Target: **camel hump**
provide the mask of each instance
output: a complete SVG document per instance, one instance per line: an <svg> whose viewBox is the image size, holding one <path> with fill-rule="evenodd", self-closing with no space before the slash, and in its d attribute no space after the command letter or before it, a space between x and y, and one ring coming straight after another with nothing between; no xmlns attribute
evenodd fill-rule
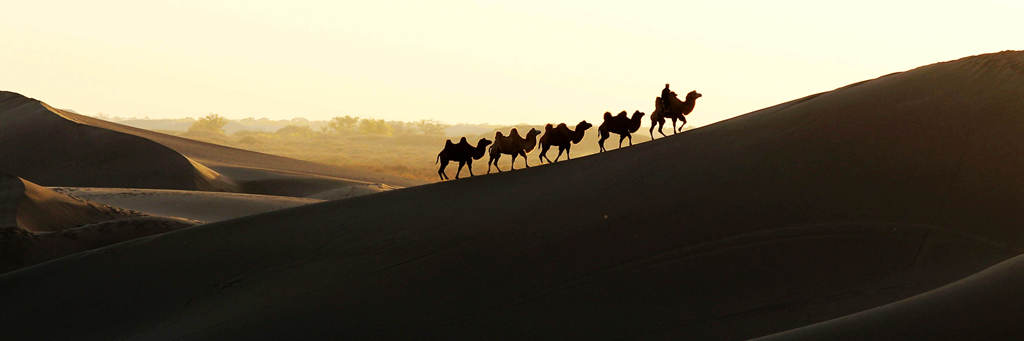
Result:
<svg viewBox="0 0 1024 341"><path fill-rule="evenodd" d="M561 130L562 129L568 129L567 125L565 123L561 123L556 127Z"/></svg>
<svg viewBox="0 0 1024 341"><path fill-rule="evenodd" d="M496 139L499 138L504 137L503 133L499 131L495 134Z"/></svg>
<svg viewBox="0 0 1024 341"><path fill-rule="evenodd" d="M545 131L551 131L549 130L553 129L553 125L549 123L545 125ZM561 124L560 125L561 127Z"/></svg>
<svg viewBox="0 0 1024 341"><path fill-rule="evenodd" d="M616 116L621 117L626 117L628 115L627 111L624 110L622 111Z"/></svg>
<svg viewBox="0 0 1024 341"><path fill-rule="evenodd" d="M604 120L608 120L612 119L612 115L611 113L606 111L604 114Z"/></svg>
<svg viewBox="0 0 1024 341"><path fill-rule="evenodd" d="M463 136L460 140L459 144L468 144L468 142L466 138L464 137Z"/></svg>
<svg viewBox="0 0 1024 341"><path fill-rule="evenodd" d="M445 144L446 148L451 146L455 143L452 143L451 139L447 139Z"/></svg>
<svg viewBox="0 0 1024 341"><path fill-rule="evenodd" d="M512 128L510 132L510 135L515 136L519 135L517 128Z"/></svg>

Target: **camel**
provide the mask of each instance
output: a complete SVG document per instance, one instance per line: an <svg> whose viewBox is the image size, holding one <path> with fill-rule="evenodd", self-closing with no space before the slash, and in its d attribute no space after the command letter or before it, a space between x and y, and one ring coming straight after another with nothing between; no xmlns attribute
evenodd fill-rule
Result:
<svg viewBox="0 0 1024 341"><path fill-rule="evenodd" d="M510 132L509 136L505 137L500 131L496 132L494 144L490 147L489 151L490 159L488 165L488 175L492 164L500 173L501 171L497 163L500 158L501 154L508 154L512 155L511 170L514 170L514 163L516 158L521 155L527 168L529 168L526 154L535 148L540 131L533 128L529 131L526 138L521 137L515 127Z"/></svg>
<svg viewBox="0 0 1024 341"><path fill-rule="evenodd" d="M544 135L540 138L541 150L539 157L540 163L546 159L549 164L553 162L546 156L546 153L551 146L557 146L559 151L554 162L557 162L564 151L568 159L570 159L569 154L572 144L576 144L580 142L584 136L586 130L593 126L584 120L577 124L575 130L570 130L565 123L560 123L556 128L549 124L546 125Z"/></svg>
<svg viewBox="0 0 1024 341"><path fill-rule="evenodd" d="M669 108L663 108L661 97L656 97L655 110L651 115L651 126L649 130L652 140L654 140L653 131L657 123L659 133L664 137L667 136L662 132L662 128L665 123L665 118L671 118L673 125L673 134L678 133L687 122L685 115L689 114L693 111L697 99L703 95L695 91L691 91L686 96L686 101L682 101L673 95L669 100ZM676 126L677 119L682 120L682 125L677 131Z"/></svg>
<svg viewBox="0 0 1024 341"><path fill-rule="evenodd" d="M621 144L624 139L628 138L630 147L632 145L631 140L631 133L635 132L640 128L642 117L646 114L636 110L631 117L627 117L627 112L623 111L614 116L609 112L604 112L604 121L598 128L600 134L599 145L601 152L606 151L604 145L604 141L609 137L610 133L615 133L620 135L619 148L621 148Z"/></svg>
<svg viewBox="0 0 1024 341"><path fill-rule="evenodd" d="M458 144L452 143L450 139L447 140L443 149L438 155L435 164L440 163L438 173L442 181L449 179L444 170L450 161L459 161L459 167L455 178L458 179L463 166L468 163L469 167L470 175L473 176L472 164L473 160L482 158L485 153L486 147L493 142L484 138L479 140L477 146L474 147L468 143L465 137L463 136Z"/></svg>

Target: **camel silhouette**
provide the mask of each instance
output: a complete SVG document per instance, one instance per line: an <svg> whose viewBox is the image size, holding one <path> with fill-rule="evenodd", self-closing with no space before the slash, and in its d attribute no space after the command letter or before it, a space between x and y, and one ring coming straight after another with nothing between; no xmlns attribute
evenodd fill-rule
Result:
<svg viewBox="0 0 1024 341"><path fill-rule="evenodd" d="M673 134L679 132L687 122L685 115L689 114L693 111L697 99L703 95L695 91L691 91L686 96L686 101L679 100L675 95L668 98L668 108L663 107L662 97L657 97L655 103L655 111L650 115L651 122L651 126L649 130L652 140L654 139L653 133L656 123L659 132L663 137L667 136L661 131L665 122L665 118L671 118L673 127ZM677 130L676 125L677 119L682 121L682 125Z"/></svg>
<svg viewBox="0 0 1024 341"><path fill-rule="evenodd" d="M619 148L621 148L621 144L624 139L628 138L630 147L632 145L631 140L631 133L635 132L640 128L642 117L646 114L636 110L631 117L627 117L627 112L623 111L614 116L609 112L604 112L604 121L599 127L600 138L598 142L601 152L606 151L604 145L604 141L609 137L610 133L615 133L620 135Z"/></svg>
<svg viewBox="0 0 1024 341"><path fill-rule="evenodd" d="M492 163L499 173L501 171L497 163L502 154L507 154L512 155L512 161L510 169L514 171L514 163L516 158L521 155L527 168L529 168L526 154L535 148L540 131L533 128L529 131L526 138L521 137L516 128L512 128L508 137L505 137L500 131L496 132L494 144L490 147L489 152L490 158L488 164L488 173L489 175Z"/></svg>
<svg viewBox="0 0 1024 341"><path fill-rule="evenodd" d="M450 139L447 140L443 149L438 155L435 164L440 162L440 166L438 170L438 174L443 181L449 179L444 170L450 161L459 161L459 167L456 176L457 180L463 166L468 163L469 167L470 175L473 176L472 164L473 160L482 158L488 145L493 142L484 138L479 140L477 146L474 147L468 143L465 137L462 137L458 144L452 143Z"/></svg>
<svg viewBox="0 0 1024 341"><path fill-rule="evenodd" d="M580 142L584 136L586 130L593 126L584 120L577 124L574 130L570 130L565 123L560 123L556 128L549 124L546 125L544 135L540 137L541 151L539 157L540 163L546 159L549 163L553 163L545 154L551 146L557 146L559 151L554 162L557 162L564 150L568 160L570 158L569 153L572 145Z"/></svg>

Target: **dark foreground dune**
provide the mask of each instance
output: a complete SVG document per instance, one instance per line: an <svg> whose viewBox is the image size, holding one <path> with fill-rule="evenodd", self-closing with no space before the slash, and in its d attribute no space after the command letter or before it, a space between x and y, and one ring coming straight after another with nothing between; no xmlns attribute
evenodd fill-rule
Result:
<svg viewBox="0 0 1024 341"><path fill-rule="evenodd" d="M964 279L917 296L887 305L844 317L766 337L764 340L812 340L835 339L890 340L916 340L937 339L960 340L1018 340L1024 338L1024 326L1019 322L1024 313L1024 261L1024 256L1017 256Z"/></svg>
<svg viewBox="0 0 1024 341"><path fill-rule="evenodd" d="M1021 253L1024 237L1019 225L1024 193L1024 96L1024 52L1005 52L931 65L792 101L672 137L557 164L288 209L147 237L0 275L0 320L5 321L4 337L100 339L345 338L604 338L738 339L768 335L872 308L931 290ZM994 325L963 325L967 328L988 328Z"/></svg>
<svg viewBox="0 0 1024 341"><path fill-rule="evenodd" d="M194 225L190 220L149 215L79 199L56 192L19 178L0 173L0 273L66 255L140 237L169 231Z"/></svg>

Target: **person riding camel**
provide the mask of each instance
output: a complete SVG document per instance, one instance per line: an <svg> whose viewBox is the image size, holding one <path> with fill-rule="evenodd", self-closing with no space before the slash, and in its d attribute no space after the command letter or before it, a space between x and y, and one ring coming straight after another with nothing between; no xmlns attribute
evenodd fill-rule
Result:
<svg viewBox="0 0 1024 341"><path fill-rule="evenodd" d="M661 93L662 108L663 107L666 111L668 107L670 102L670 98L673 97L677 96L674 92L670 90L670 84L666 83L664 88Z"/></svg>

